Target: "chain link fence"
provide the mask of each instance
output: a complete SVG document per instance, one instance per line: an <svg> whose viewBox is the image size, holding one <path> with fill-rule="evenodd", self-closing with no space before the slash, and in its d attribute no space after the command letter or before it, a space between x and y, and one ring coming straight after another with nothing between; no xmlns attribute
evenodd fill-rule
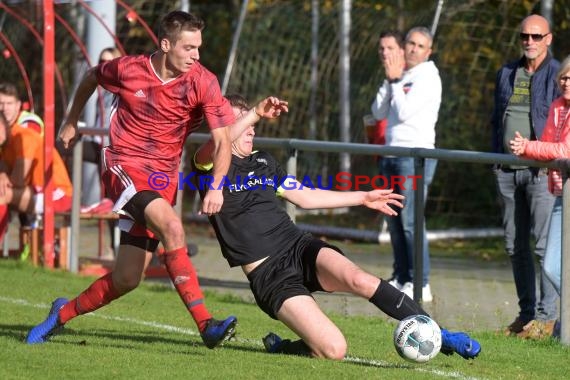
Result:
<svg viewBox="0 0 570 380"><path fill-rule="evenodd" d="M503 63L517 58L521 53L518 38L518 24L527 15L540 10L540 1L500 0L445 1L436 34L433 58L440 71L443 84L443 98L437 128L437 148L489 151L491 143L490 117L492 110L495 72ZM272 93L290 101L290 113L276 121L263 121L256 132L263 137L312 138L310 129L312 1L270 1L250 0L227 93L240 92L253 102ZM352 3L351 50L351 119L350 134L352 142L365 142L362 120L383 77L377 54L377 39L381 30L397 28L404 30L417 25L431 26L438 1L354 1ZM494 181L488 166L441 162L438 168L426 209L429 227L499 225L499 213L495 196ZM41 115L43 111L42 96L42 1L8 1L0 2L0 80L9 80L17 83L25 100ZM338 1L318 1L318 84L315 95L316 140L339 141L339 18L340 6ZM56 123L60 123L75 82L75 68L86 63L81 43L85 38L88 1L58 1L56 5ZM207 20L200 60L218 75L221 84L241 4L239 0L215 1L190 1L190 10ZM154 51L155 45L141 20L154 31L161 16L181 6L179 1L117 1L117 38L129 54ZM554 1L552 54L561 61L570 51L570 3ZM299 172L313 176L333 174L339 170L338 155L307 153L299 156ZM352 174L376 174L376 163L371 156L352 156ZM273 152L283 158L288 152Z"/></svg>

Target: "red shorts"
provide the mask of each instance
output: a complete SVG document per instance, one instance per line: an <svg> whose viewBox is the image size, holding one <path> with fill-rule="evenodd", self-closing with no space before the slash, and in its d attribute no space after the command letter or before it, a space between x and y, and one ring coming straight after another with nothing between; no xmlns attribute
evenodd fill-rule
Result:
<svg viewBox="0 0 570 380"><path fill-rule="evenodd" d="M113 211L120 215L119 226L120 230L127 232L134 236L140 236L144 237L155 238L154 234L144 226L134 221L131 216L125 213L122 209L131 199L136 193L147 190L154 191L174 206L176 198L177 181L171 180L163 173L152 172L122 165L117 165L104 168L104 172L102 178L106 191L107 197L111 199L114 204Z"/></svg>
<svg viewBox="0 0 570 380"><path fill-rule="evenodd" d="M53 204L54 212L67 212L71 210L72 206L72 197L65 195L64 196L58 199L53 201Z"/></svg>
<svg viewBox="0 0 570 380"><path fill-rule="evenodd" d="M54 188L52 195L52 203L54 212L67 212L71 210L72 204L72 197L65 194L64 190L58 188ZM40 214L44 212L44 194L41 188L36 187L34 190L34 196L33 194L34 202L34 209L35 213Z"/></svg>

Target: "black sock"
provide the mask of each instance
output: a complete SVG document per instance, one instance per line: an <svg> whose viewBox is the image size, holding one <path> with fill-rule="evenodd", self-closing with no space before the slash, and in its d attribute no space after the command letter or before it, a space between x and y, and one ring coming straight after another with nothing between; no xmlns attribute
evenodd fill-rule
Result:
<svg viewBox="0 0 570 380"><path fill-rule="evenodd" d="M284 339L276 351L276 353L280 353L287 354L303 356L311 356L312 351L303 340L292 341L288 339Z"/></svg>
<svg viewBox="0 0 570 380"><path fill-rule="evenodd" d="M391 317L400 320L412 315L422 315L429 316L429 314L416 302L384 280L381 280L380 284L374 294L374 295L368 300L385 313Z"/></svg>

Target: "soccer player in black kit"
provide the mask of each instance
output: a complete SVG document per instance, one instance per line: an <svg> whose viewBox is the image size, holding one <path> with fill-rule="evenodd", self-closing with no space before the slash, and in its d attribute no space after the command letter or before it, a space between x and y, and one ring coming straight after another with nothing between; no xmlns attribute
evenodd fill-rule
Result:
<svg viewBox="0 0 570 380"><path fill-rule="evenodd" d="M209 217L224 255L231 267L240 266L246 275L258 306L272 318L280 320L302 339L294 341L283 339L272 333L262 339L267 352L305 355L340 360L346 356L347 342L341 331L321 310L310 293L317 291L352 293L366 299L388 315L398 320L417 314L428 315L419 304L385 281L364 271L351 261L337 248L300 230L291 220L283 208L279 199L281 197L305 209L346 207L362 205L389 215L397 215L392 207L401 208L403 197L388 190L379 189L367 192L357 191L330 191L303 186L283 169L268 152L253 151L254 125L265 112L249 107L245 99L238 95L227 96L237 118L248 118L248 127L234 128L230 131L232 142L232 160L224 185L224 203L220 212ZM463 332L451 332L442 328L442 352L449 355L455 352L467 359L473 359L481 352L480 344ZM193 160L193 166L198 178L203 178L212 170L211 145L207 142L197 150ZM200 186L201 195L205 194L207 186Z"/></svg>

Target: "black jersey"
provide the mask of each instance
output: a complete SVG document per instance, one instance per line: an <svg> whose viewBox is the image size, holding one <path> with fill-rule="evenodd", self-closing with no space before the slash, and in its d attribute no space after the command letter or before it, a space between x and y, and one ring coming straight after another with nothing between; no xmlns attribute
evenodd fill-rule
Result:
<svg viewBox="0 0 570 380"><path fill-rule="evenodd" d="M305 235L290 219L277 195L278 187L288 175L268 152L255 152L243 159L233 155L228 173L222 184L223 188L224 202L220 213L209 217L211 223L214 228L224 256L232 267L248 264L265 257L283 253L289 250L298 239ZM201 171L193 166L198 178L211 174L211 171ZM207 186L198 186L202 199L207 191ZM200 180L202 184L208 182Z"/></svg>

